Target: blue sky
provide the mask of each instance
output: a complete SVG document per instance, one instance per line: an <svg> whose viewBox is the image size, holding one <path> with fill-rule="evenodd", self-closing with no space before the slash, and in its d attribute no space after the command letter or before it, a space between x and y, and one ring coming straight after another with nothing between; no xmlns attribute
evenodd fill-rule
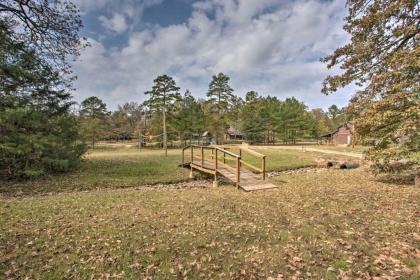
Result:
<svg viewBox="0 0 420 280"><path fill-rule="evenodd" d="M328 108L332 103L345 107L355 88L346 88L330 96L323 96L320 91L323 79L338 70L329 70L318 60L349 40L348 35L342 30L343 20L347 12L344 0L298 0L294 1L278 0L96 0L74 0L81 10L84 26L82 33L91 42L91 47L84 50L74 66L77 76L75 97L78 102L90 96L96 95L107 103L109 109L115 109L117 105L130 101L143 102L146 97L143 93L150 89L154 78L161 74L168 74L174 77L183 92L188 89L197 97L204 98L212 75L222 72L231 77L231 84L237 95L244 96L247 91L256 90L262 95L276 96L280 99L293 96L302 101L311 108Z"/></svg>

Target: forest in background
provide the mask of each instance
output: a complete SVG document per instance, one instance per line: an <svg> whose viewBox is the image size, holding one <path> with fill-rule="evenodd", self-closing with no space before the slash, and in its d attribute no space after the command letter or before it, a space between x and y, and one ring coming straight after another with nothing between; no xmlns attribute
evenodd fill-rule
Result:
<svg viewBox="0 0 420 280"><path fill-rule="evenodd" d="M263 96L254 91L247 92L244 98L236 96L228 83L229 77L222 73L214 76L207 94L207 99L194 97L188 89L181 95L176 84L171 96L157 102L151 98L142 103L130 102L119 105L115 111L108 111L107 106L102 100L94 96L88 98L81 102L77 114L83 135L88 143L93 147L98 140L105 140L120 141L136 139L140 136L144 137L144 142L162 142L163 135L162 118L163 102L165 107L168 141L198 139L205 131L209 131L218 143L229 141L223 137L228 130L239 135L250 143L294 143L298 140L318 140L322 135L332 131L349 120L345 108L340 108L335 105L330 106L327 111L318 108L310 110L304 103L292 97L281 101L277 97ZM171 77L164 75L157 78L163 78L168 83L175 83ZM161 96L161 92L155 94Z"/></svg>

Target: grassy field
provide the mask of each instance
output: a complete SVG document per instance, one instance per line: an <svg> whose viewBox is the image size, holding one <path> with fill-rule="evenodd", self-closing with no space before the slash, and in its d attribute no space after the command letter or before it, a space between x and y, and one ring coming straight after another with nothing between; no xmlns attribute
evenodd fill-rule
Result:
<svg viewBox="0 0 420 280"><path fill-rule="evenodd" d="M0 182L0 193L13 195L18 194L27 194L57 192L84 191L87 190L111 188L120 188L160 183L174 183L188 180L188 170L177 166L181 163L181 149L168 150L168 158L165 158L162 150L158 150L144 149L140 150L122 145L108 146L93 150L86 155L86 159L81 169L75 172L54 176L50 176L42 179L31 181L24 181ZM268 170L281 170L315 165L316 154L290 150L278 151L271 149L265 149L264 153L268 156L267 161L267 166ZM260 163L254 158L248 158L256 164Z"/></svg>
<svg viewBox="0 0 420 280"><path fill-rule="evenodd" d="M177 150L170 150L167 158L165 158L163 152L159 150L142 150L122 148L108 149L96 149L87 153L85 161L80 169L72 173L46 177L38 180L16 182L18 181L0 183L0 192L5 194L21 192L24 193L34 193L59 192L112 188L118 188L148 184L178 182L187 179L187 170L177 167L180 161L180 152Z"/></svg>
<svg viewBox="0 0 420 280"><path fill-rule="evenodd" d="M313 172L285 175L274 178L281 188L275 190L250 193L239 191L231 186L216 188L182 190L120 189L53 194L48 196L0 197L0 278L19 279L89 279L93 278L164 279L184 278L191 279L263 279L281 277L294 279L380 278L420 279L420 229L419 212L420 190L412 186L381 182L364 171L358 170L325 170L320 173ZM105 162L107 153L98 151L89 156ZM104 174L111 165L105 165L95 171ZM163 178L171 179L164 173Z"/></svg>

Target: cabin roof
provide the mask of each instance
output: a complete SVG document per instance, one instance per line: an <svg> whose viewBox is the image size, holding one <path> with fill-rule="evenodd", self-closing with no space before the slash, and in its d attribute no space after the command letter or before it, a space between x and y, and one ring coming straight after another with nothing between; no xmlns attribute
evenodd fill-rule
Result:
<svg viewBox="0 0 420 280"><path fill-rule="evenodd" d="M340 128L345 127L350 130L352 129L352 124L350 123L346 123L341 125L340 125L334 130L333 131L323 135L321 135L322 138L329 137L330 137L334 134L338 132Z"/></svg>
<svg viewBox="0 0 420 280"><path fill-rule="evenodd" d="M229 127L229 129L225 132L229 135L234 136L241 136L243 135L240 131L233 127Z"/></svg>

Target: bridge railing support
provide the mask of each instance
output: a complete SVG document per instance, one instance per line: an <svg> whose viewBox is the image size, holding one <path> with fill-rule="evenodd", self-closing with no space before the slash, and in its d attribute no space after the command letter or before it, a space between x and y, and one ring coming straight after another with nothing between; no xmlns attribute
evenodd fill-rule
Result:
<svg viewBox="0 0 420 280"><path fill-rule="evenodd" d="M236 184L237 188L239 188L240 180L240 173L241 159L239 156L236 160L237 177L236 180L237 181Z"/></svg>
<svg viewBox="0 0 420 280"><path fill-rule="evenodd" d="M225 165L228 160L234 161L236 166L233 167L236 173L234 178L237 187L239 188L241 180L241 167L244 165L262 174L262 179L265 180L266 176L266 156L249 149L237 146L229 146L230 149L239 149L238 155L227 148L229 147L221 146L206 146L190 145L182 149L182 164L185 165L185 152L189 147L190 151L190 158L191 168L190 177L192 177L193 168L195 168L214 175L214 180L213 185L218 186L218 175L223 173L224 168L229 167ZM261 159L261 168L255 166L243 160L242 156L243 156L244 151ZM194 149L201 149L197 156L194 156ZM204 150L207 149L211 151L207 159ZM204 162L211 162L214 161L214 166L211 164L206 166ZM223 164L222 169L220 169L219 159ZM219 156L220 154L224 156L220 159Z"/></svg>
<svg viewBox="0 0 420 280"><path fill-rule="evenodd" d="M237 149L239 154L239 156L241 159L240 163L242 166L242 164L254 171L261 174L262 179L265 180L266 178L266 156L262 154L248 148L242 146L228 145L224 145L219 147L227 150L228 148L231 149ZM259 159L261 164L260 167L255 166L252 164L242 159L242 157L244 153L246 153L255 157Z"/></svg>

